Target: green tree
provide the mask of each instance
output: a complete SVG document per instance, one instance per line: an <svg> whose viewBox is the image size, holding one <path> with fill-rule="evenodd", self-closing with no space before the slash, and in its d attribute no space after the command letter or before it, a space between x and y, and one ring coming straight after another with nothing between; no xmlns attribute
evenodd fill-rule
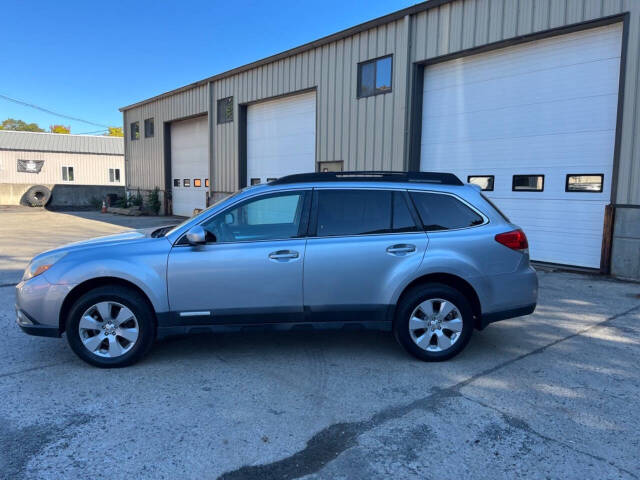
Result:
<svg viewBox="0 0 640 480"><path fill-rule="evenodd" d="M26 131L37 132L45 132L35 123L27 123L21 120L17 120L12 118L8 118L0 124L0 130Z"/></svg>
<svg viewBox="0 0 640 480"><path fill-rule="evenodd" d="M57 124L55 125L50 125L50 132L53 133L66 134L70 134L70 131L71 127Z"/></svg>
<svg viewBox="0 0 640 480"><path fill-rule="evenodd" d="M109 136L123 137L124 136L123 129L122 127L108 127L108 133L104 135Z"/></svg>

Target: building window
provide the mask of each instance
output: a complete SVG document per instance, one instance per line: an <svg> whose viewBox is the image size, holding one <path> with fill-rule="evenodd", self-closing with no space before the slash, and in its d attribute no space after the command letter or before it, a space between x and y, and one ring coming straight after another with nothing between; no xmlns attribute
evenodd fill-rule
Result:
<svg viewBox="0 0 640 480"><path fill-rule="evenodd" d="M148 118L150 119L145 119L144 123L145 137L146 138L154 137L154 118Z"/></svg>
<svg viewBox="0 0 640 480"><path fill-rule="evenodd" d="M190 187L190 179L183 179L183 187Z"/></svg>
<svg viewBox="0 0 640 480"><path fill-rule="evenodd" d="M584 192L599 193L603 191L603 182L604 174L567 174L566 179L565 192Z"/></svg>
<svg viewBox="0 0 640 480"><path fill-rule="evenodd" d="M512 191L544 191L544 175L514 175L512 183Z"/></svg>
<svg viewBox="0 0 640 480"><path fill-rule="evenodd" d="M193 182L193 186L196 187L200 187L202 186L201 181L201 179L194 179Z"/></svg>
<svg viewBox="0 0 640 480"><path fill-rule="evenodd" d="M480 186L481 190L486 191L494 191L494 175L481 175L479 176L468 176L467 182L474 185Z"/></svg>
<svg viewBox="0 0 640 480"><path fill-rule="evenodd" d="M63 166L62 169L62 177L63 181L74 181L74 167L72 166Z"/></svg>
<svg viewBox="0 0 640 480"><path fill-rule="evenodd" d="M174 179L173 182L173 187L180 187L180 179Z"/></svg>
<svg viewBox="0 0 640 480"><path fill-rule="evenodd" d="M251 186L260 184L261 181L260 178L251 178L250 183Z"/></svg>
<svg viewBox="0 0 640 480"><path fill-rule="evenodd" d="M358 74L357 97L364 97L391 92L392 88L392 55L368 61L358 64Z"/></svg>
<svg viewBox="0 0 640 480"><path fill-rule="evenodd" d="M135 121L137 122L132 122L130 126L130 139L133 140L137 140L141 137L140 136L139 122Z"/></svg>
<svg viewBox="0 0 640 480"><path fill-rule="evenodd" d="M228 98L219 99L217 102L217 123L219 124L228 123L233 121L233 97L226 97Z"/></svg>
<svg viewBox="0 0 640 480"><path fill-rule="evenodd" d="M120 182L120 169L116 168L112 169L113 168L109 169L109 181L112 182Z"/></svg>
<svg viewBox="0 0 640 480"><path fill-rule="evenodd" d="M205 179L205 187L209 187L209 179L207 179L209 178Z"/></svg>

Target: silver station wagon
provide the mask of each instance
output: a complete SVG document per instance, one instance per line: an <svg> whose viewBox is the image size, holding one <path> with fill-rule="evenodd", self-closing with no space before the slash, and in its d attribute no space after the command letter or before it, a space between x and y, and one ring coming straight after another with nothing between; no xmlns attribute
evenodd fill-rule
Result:
<svg viewBox="0 0 640 480"><path fill-rule="evenodd" d="M467 345L474 329L482 329L492 322L533 313L537 299L537 276L530 264L526 236L473 186L464 184L453 174L421 172L342 172L292 175L246 189L214 205L177 226L112 235L57 248L34 257L17 287L17 324L28 334L58 337L64 333L73 351L83 360L100 367L118 367L133 364L148 352L156 338L195 331L228 331L258 326L282 329L305 325L342 328L349 324L391 329L401 346L420 360L437 361L452 358Z"/></svg>

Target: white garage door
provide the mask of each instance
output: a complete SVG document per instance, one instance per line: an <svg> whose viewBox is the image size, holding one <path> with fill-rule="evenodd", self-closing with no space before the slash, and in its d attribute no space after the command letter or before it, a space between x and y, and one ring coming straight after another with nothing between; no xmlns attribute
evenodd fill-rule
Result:
<svg viewBox="0 0 640 480"><path fill-rule="evenodd" d="M604 209L610 198L615 135L622 31L619 24L551 38L425 67L423 98L421 154L421 170L451 171L465 181L471 176L494 176L494 190L485 192L513 221L524 229L529 239L532 260L596 268L600 263ZM600 176L585 177L585 173L602 175L602 192L597 191Z"/></svg>
<svg viewBox="0 0 640 480"><path fill-rule="evenodd" d="M247 113L247 185L265 182L285 175L315 171L316 119L316 98L315 91L265 102L249 105Z"/></svg>
<svg viewBox="0 0 640 480"><path fill-rule="evenodd" d="M206 208L206 194L208 190L209 167L208 154L208 120L206 116L171 123L171 162L173 215L192 216L194 208Z"/></svg>

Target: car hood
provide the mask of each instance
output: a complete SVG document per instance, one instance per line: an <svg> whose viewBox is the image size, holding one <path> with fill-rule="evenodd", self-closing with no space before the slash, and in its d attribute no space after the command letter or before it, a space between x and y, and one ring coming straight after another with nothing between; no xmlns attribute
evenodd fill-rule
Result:
<svg viewBox="0 0 640 480"><path fill-rule="evenodd" d="M160 229L157 227L152 228L138 229L116 234L98 237L76 242L70 243L54 249L43 252L35 257L34 259L41 256L55 252L70 252L95 247L108 247L114 245L122 245L128 243L137 243L143 241L147 241L154 240L152 234Z"/></svg>

